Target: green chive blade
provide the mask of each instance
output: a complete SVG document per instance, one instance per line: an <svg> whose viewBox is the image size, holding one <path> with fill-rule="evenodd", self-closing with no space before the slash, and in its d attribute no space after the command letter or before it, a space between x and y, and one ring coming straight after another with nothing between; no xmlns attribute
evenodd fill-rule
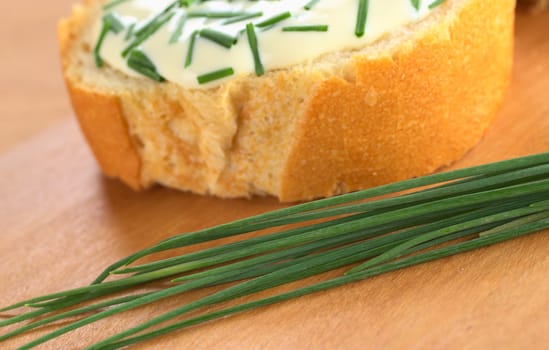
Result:
<svg viewBox="0 0 549 350"><path fill-rule="evenodd" d="M130 0L114 0L104 5L103 8L105 10L109 10L117 6L129 1Z"/></svg>
<svg viewBox="0 0 549 350"><path fill-rule="evenodd" d="M165 80L157 71L155 66L148 56L145 55L142 51L136 50L132 50L128 57L127 63L130 68L144 76L149 78L157 82L164 82Z"/></svg>
<svg viewBox="0 0 549 350"><path fill-rule="evenodd" d="M304 26L290 26L284 27L283 26L282 31L287 32L327 32L329 28L328 29L328 25L306 25Z"/></svg>
<svg viewBox="0 0 549 350"><path fill-rule="evenodd" d="M201 75L197 77L197 80L200 85L205 84L218 80L234 75L235 72L234 72L233 68L229 67L228 68L224 68L205 74Z"/></svg>
<svg viewBox="0 0 549 350"><path fill-rule="evenodd" d="M309 2L305 4L304 9L307 10L307 11L312 9L314 5L315 5L320 1L318 0L313 0L309 1Z"/></svg>
<svg viewBox="0 0 549 350"><path fill-rule="evenodd" d="M251 13L245 14L228 19L221 23L224 25L228 25L237 23L256 18L263 16L263 12L254 12L256 13Z"/></svg>
<svg viewBox="0 0 549 350"><path fill-rule="evenodd" d="M230 48L237 43L237 38L222 32L210 28L206 28L199 31L200 37L207 39L220 45L226 48Z"/></svg>
<svg viewBox="0 0 549 350"><path fill-rule="evenodd" d="M355 34L357 37L361 37L365 35L369 6L369 1L367 0L359 0L359 6L357 14L356 26L355 30Z"/></svg>
<svg viewBox="0 0 549 350"><path fill-rule="evenodd" d="M175 30L171 36L169 42L169 44L174 44L178 42L183 32L184 26L186 22L187 18L187 17L183 15L179 19Z"/></svg>
<svg viewBox="0 0 549 350"><path fill-rule="evenodd" d="M111 349L137 342L211 320L369 278L377 275L499 243L549 228L549 153L537 155L417 178L358 192L290 207L167 239L110 265L91 285L35 298L6 307L4 311L27 305L40 308L0 321L0 327L21 322L39 316L41 321L35 321L8 333L9 337L26 332L46 322L91 311L97 312L62 326L22 347L26 349L41 344L68 332L119 313L200 288L222 286L216 292L177 307L93 345L90 349ZM278 295L211 312L208 307L343 267L360 264L348 274ZM124 267L151 254L200 243L276 227L281 227L273 232L183 255L132 267ZM149 282L167 278L185 283L176 285L170 284L156 291L120 300L114 293L132 290ZM133 49L129 57L142 69L154 70L154 65L143 52ZM206 74L206 82L234 74L232 67ZM110 273L133 273L137 274L111 281L103 281ZM252 53L255 29L246 27ZM100 298L101 302L72 309L75 305ZM200 313L180 321L173 320L191 312ZM362 202L366 199L389 194L393 196ZM163 322L174 322L164 327ZM300 226L282 227L300 223Z"/></svg>
<svg viewBox="0 0 549 350"><path fill-rule="evenodd" d="M247 36L249 45L253 55L255 70L257 76L262 76L265 71L260 57L258 44L257 37L255 31L255 26L251 23L247 23L246 28Z"/></svg>
<svg viewBox="0 0 549 350"><path fill-rule="evenodd" d="M127 57L130 53L154 34L169 21L174 15L174 13L163 13L156 17L139 30L135 31L134 35L134 39L122 52L122 57Z"/></svg>
<svg viewBox="0 0 549 350"><path fill-rule="evenodd" d="M429 9L433 9L437 7L446 1L444 0L436 0L429 5Z"/></svg>
<svg viewBox="0 0 549 350"><path fill-rule="evenodd" d="M258 23L255 25L259 28L264 28L273 26L291 17L291 13L287 11L274 16Z"/></svg>
<svg viewBox="0 0 549 350"><path fill-rule="evenodd" d="M196 39L199 34L199 32L198 31L194 31L191 36L189 41L185 62L185 68L186 68L192 65L194 53L194 49L196 44Z"/></svg>

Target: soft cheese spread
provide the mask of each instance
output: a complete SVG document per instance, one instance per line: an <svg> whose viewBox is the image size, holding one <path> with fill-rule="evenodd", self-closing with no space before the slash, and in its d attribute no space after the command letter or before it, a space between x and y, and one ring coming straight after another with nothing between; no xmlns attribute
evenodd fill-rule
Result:
<svg viewBox="0 0 549 350"><path fill-rule="evenodd" d="M266 71L306 62L331 51L356 49L373 42L384 35L426 17L442 0L261 0L257 1L245 0L224 1L218 0L201 1L197 0L113 0L103 7L103 16L95 26L96 44L95 51L96 61L99 66L106 64L129 75L145 76L158 81L170 81L189 88L210 88L239 75L262 74Z"/></svg>

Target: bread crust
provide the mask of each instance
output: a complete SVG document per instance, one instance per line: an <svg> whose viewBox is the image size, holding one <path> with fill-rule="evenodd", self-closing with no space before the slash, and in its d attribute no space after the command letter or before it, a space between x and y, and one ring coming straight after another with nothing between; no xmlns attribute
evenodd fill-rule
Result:
<svg viewBox="0 0 549 350"><path fill-rule="evenodd" d="M78 26L79 22L76 12L73 17L59 22L58 29L58 37L60 45L61 60L65 81L72 105L83 133L105 175L118 178L135 190L141 190L143 187L141 179L141 160L129 134L128 128L118 96L109 95L82 88L82 86L73 81L66 72L68 64L69 51L74 42L79 30Z"/></svg>
<svg viewBox="0 0 549 350"><path fill-rule="evenodd" d="M509 82L512 64L514 1L505 0L494 1L472 0L467 4L454 20L441 22L408 46L399 47L396 51L376 58L355 57L355 70L356 82L348 82L338 77L326 80L318 90L300 126L289 158L286 164L279 196L284 201L307 199L379 185L430 173L459 159L479 141L498 110Z"/></svg>
<svg viewBox="0 0 549 350"><path fill-rule="evenodd" d="M154 182L202 194L208 193L223 197L238 197L264 193L276 196L282 201L306 200L347 192L429 173L458 159L478 142L496 114L508 86L512 64L514 0L487 1L483 0L467 0L459 12L441 19L436 24L414 35L411 40L377 54L361 53L354 55L349 65L350 70L338 75L306 77L310 82L303 105L287 122L287 126L275 124L271 130L251 130L261 107L254 107L250 91L256 92L267 100L277 101L284 98L285 85L289 79L298 80L292 70L267 74L265 78L271 81L254 90L244 83L238 82L226 88L228 94L238 96L238 106L234 107L236 128L231 134L230 145L221 147L226 166L210 167L207 157L185 145L173 144L192 176L172 174L163 163L151 161L134 141L128 128L135 124L120 97L88 89L68 74L69 53L83 25L76 15L60 24L59 35L65 77L77 117L99 163L106 175L119 178L135 189L145 188ZM264 154L251 161L245 159L265 151L262 133L273 134L268 150L279 149L281 153L266 161Z"/></svg>

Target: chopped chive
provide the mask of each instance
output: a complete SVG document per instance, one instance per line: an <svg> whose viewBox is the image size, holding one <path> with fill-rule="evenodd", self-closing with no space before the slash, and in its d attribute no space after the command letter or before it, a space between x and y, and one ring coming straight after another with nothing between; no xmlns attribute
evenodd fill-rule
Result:
<svg viewBox="0 0 549 350"><path fill-rule="evenodd" d="M236 23L250 19L251 19L263 16L263 12L258 12L254 13L250 13L239 16L229 19L228 19L221 23L224 25L227 25Z"/></svg>
<svg viewBox="0 0 549 350"><path fill-rule="evenodd" d="M136 32L136 36L139 36L144 34L149 31L151 26L155 26L158 22L162 21L168 15L170 15L170 17L175 14L170 12L171 11L178 5L178 1L175 1L169 5L157 15L144 24L142 28L141 28Z"/></svg>
<svg viewBox="0 0 549 350"><path fill-rule="evenodd" d="M210 28L206 28L199 31L200 36L204 38L214 42L226 48L231 48L237 42L237 38L234 37L222 32Z"/></svg>
<svg viewBox="0 0 549 350"><path fill-rule="evenodd" d="M199 84L204 84L217 80L230 76L234 74L234 72L233 68L229 67L228 68L224 68L213 72L198 76L197 80Z"/></svg>
<svg viewBox="0 0 549 350"><path fill-rule="evenodd" d="M413 7L417 10L421 9L420 8L420 1L422 0L411 0L411 3Z"/></svg>
<svg viewBox="0 0 549 350"><path fill-rule="evenodd" d="M179 19L175 30L170 38L169 43L169 44L173 44L179 41L180 36L181 37L185 23L186 23L187 17L183 14Z"/></svg>
<svg viewBox="0 0 549 350"><path fill-rule="evenodd" d="M305 10L311 10L314 5L320 1L318 0L312 0L308 2L304 7Z"/></svg>
<svg viewBox="0 0 549 350"><path fill-rule="evenodd" d="M327 32L328 30L328 25L307 25L303 26L291 26L283 27L282 30L284 32Z"/></svg>
<svg viewBox="0 0 549 350"><path fill-rule="evenodd" d="M93 52L95 61L97 67L103 67L104 63L103 59L100 55L101 48L106 37L109 32L112 32L116 34L123 30L124 26L111 12L103 17L102 22L102 28L97 42Z"/></svg>
<svg viewBox="0 0 549 350"><path fill-rule="evenodd" d="M289 11L276 15L261 22L256 24L257 27L262 28L268 27L274 25L291 17L291 13Z"/></svg>
<svg viewBox="0 0 549 350"><path fill-rule="evenodd" d="M165 24L173 17L174 13L170 13L162 17L159 17L159 19L151 22L136 32L134 41L125 48L122 53L122 57L126 57L131 51L137 47L155 33Z"/></svg>
<svg viewBox="0 0 549 350"><path fill-rule="evenodd" d="M103 8L104 10L108 10L113 8L119 5L128 1L130 0L114 0L104 5Z"/></svg>
<svg viewBox="0 0 549 350"><path fill-rule="evenodd" d="M113 14L109 13L103 17L103 22L108 22L110 25L110 29L113 33L117 34L121 32L124 28L124 26L120 20Z"/></svg>
<svg viewBox="0 0 549 350"><path fill-rule="evenodd" d="M137 50L134 50L130 52L127 63L130 68L139 73L155 81L159 82L163 82L166 80L160 75L159 75L153 62L141 51Z"/></svg>
<svg viewBox="0 0 549 350"><path fill-rule="evenodd" d="M103 43L106 36L110 30L110 24L106 23L104 23L103 22L101 31L97 42L93 52L94 54L95 63L97 67L102 67L104 66L104 62L100 54L100 51Z"/></svg>
<svg viewBox="0 0 549 350"><path fill-rule="evenodd" d="M189 67L192 63L193 58L194 54L194 50L196 39L198 35L198 31L194 31L191 36L190 39L188 47L187 52L185 63L185 68Z"/></svg>
<svg viewBox="0 0 549 350"><path fill-rule="evenodd" d="M133 42L127 47L126 47L122 53L122 57L126 57L133 49L137 47L155 33L175 15L171 10L180 4L180 1L175 1L169 5L161 12L146 23L134 33L135 38Z"/></svg>
<svg viewBox="0 0 549 350"><path fill-rule="evenodd" d="M187 7L191 5L197 1L198 0L179 0L179 6L182 7Z"/></svg>
<svg viewBox="0 0 549 350"><path fill-rule="evenodd" d="M191 11L187 13L188 18L204 17L202 18L217 19L230 18L239 17L247 15L249 15L250 14L246 12L242 12L222 11L221 12L215 11L210 11L204 10L206 11Z"/></svg>
<svg viewBox="0 0 549 350"><path fill-rule="evenodd" d="M246 30L249 44L254 60L255 71L257 76L262 76L264 73L264 67L261 61L258 46L257 37L255 31L255 26L251 23L246 24Z"/></svg>
<svg viewBox="0 0 549 350"><path fill-rule="evenodd" d="M367 18L368 17L369 1L367 0L359 0L359 6L357 14L357 19L356 23L355 34L357 37L361 37L365 34Z"/></svg>
<svg viewBox="0 0 549 350"><path fill-rule="evenodd" d="M430 8L428 9L433 9L438 6L445 2L445 0L437 0L435 1L428 6Z"/></svg>
<svg viewBox="0 0 549 350"><path fill-rule="evenodd" d="M134 33L135 28L136 24L137 23L132 23L128 28L127 32L124 39L126 41L130 40Z"/></svg>

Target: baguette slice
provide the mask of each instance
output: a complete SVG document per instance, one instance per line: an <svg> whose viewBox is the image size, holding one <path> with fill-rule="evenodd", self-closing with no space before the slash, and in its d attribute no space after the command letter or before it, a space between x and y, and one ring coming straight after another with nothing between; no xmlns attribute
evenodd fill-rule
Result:
<svg viewBox="0 0 549 350"><path fill-rule="evenodd" d="M101 2L89 0L74 9L72 16L59 24L59 35L63 72L74 109L84 133L105 175L118 178L136 190L159 184L187 191L224 197L243 197L263 194L276 196L282 201L306 200L339 194L430 173L457 160L479 141L497 112L509 83L512 61L514 12L515 0L447 0L423 20L390 34L359 50L334 52L317 58L308 63L271 71L261 77L251 76L237 77L217 87L205 90L193 90L171 83L156 83L145 78L130 77L108 67L96 68L91 52L93 46L92 25L101 14Z"/></svg>

